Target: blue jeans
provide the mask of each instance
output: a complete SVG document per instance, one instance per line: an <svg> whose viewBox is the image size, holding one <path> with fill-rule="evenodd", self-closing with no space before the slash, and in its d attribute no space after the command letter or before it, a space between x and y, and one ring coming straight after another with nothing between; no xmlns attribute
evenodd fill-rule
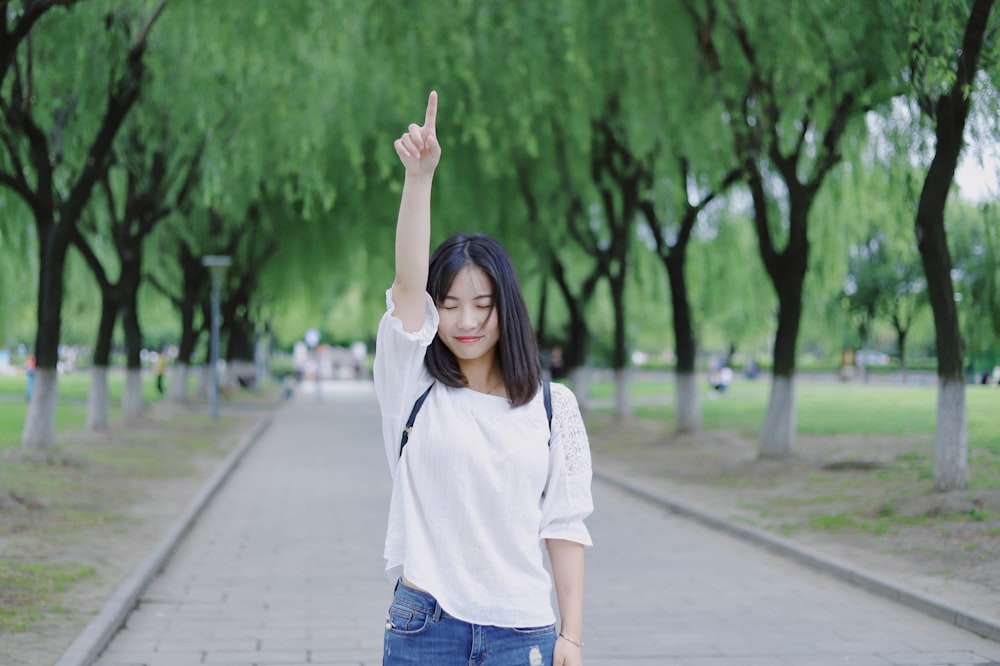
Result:
<svg viewBox="0 0 1000 666"><path fill-rule="evenodd" d="M394 598L387 615L384 643L383 666L551 666L553 651L557 636L555 625L530 628L515 628L475 625L457 619L444 612L433 596L406 586L400 581L396 587Z"/></svg>

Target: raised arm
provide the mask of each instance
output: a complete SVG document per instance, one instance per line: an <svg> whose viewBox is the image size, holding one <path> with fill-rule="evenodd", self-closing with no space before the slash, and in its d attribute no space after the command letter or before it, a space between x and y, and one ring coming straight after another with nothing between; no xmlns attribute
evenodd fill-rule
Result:
<svg viewBox="0 0 1000 666"><path fill-rule="evenodd" d="M425 297L430 250L431 208L431 192L433 175L442 154L436 136L437 93L432 91L429 97L423 126L410 124L407 132L394 142L394 146L405 169L405 178L397 224L395 244L395 277L393 285L394 314L401 320L405 331L419 331L424 319Z"/></svg>

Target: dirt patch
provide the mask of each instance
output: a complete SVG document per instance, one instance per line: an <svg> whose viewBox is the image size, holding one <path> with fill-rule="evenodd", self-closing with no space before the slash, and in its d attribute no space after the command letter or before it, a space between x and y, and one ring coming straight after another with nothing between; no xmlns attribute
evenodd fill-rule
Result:
<svg viewBox="0 0 1000 666"><path fill-rule="evenodd" d="M184 408L157 404L141 426L127 428L113 423L110 433L71 433L60 437L58 451L42 455L8 451L0 464L8 476L0 479L0 558L34 565L81 567L90 572L59 591L24 628L0 632L0 664L7 666L46 666L53 664L183 511L233 447L246 436L263 415L262 409L210 422Z"/></svg>
<svg viewBox="0 0 1000 666"><path fill-rule="evenodd" d="M732 432L716 431L682 435L665 434L659 423L637 420L621 425L604 416L588 418L595 468L641 481L677 499L720 515L782 536L815 551L989 617L1000 617L1000 490L990 489L943 493L933 492L930 468L933 443L928 437L798 436L795 456L781 460L757 458L757 439Z"/></svg>

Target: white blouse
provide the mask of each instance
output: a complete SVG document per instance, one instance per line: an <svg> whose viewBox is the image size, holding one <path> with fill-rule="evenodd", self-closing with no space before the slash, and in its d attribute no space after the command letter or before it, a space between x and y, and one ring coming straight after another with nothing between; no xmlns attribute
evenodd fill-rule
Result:
<svg viewBox="0 0 1000 666"><path fill-rule="evenodd" d="M435 382L424 366L425 351L437 332L439 315L429 293L421 330L409 334L395 316L391 289L386 292L387 310L378 327L374 373L376 393L381 408L384 445L393 482L384 555L387 575L393 582L401 575L436 597L445 612L472 624L512 627L544 626L555 622L551 601L552 582L543 562L544 539L570 540L589 547L592 543L583 521L592 511L590 446L577 403L570 389L553 382L551 440L541 389L529 404L512 408L507 399ZM416 418L407 443L400 456L401 435L416 400L433 382L433 387Z"/></svg>

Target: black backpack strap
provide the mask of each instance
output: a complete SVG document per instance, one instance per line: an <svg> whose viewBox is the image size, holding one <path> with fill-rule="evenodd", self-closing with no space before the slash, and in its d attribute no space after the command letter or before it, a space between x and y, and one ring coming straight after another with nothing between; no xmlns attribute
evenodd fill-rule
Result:
<svg viewBox="0 0 1000 666"><path fill-rule="evenodd" d="M415 419L419 411L434 385L433 382L419 397L416 401L412 409L401 437L400 456L401 457L403 448L407 443L409 435L412 430Z"/></svg>
<svg viewBox="0 0 1000 666"><path fill-rule="evenodd" d="M548 380L543 380L543 399L550 433L549 446L551 446L551 431L553 411L552 409L551 390L551 382Z"/></svg>

